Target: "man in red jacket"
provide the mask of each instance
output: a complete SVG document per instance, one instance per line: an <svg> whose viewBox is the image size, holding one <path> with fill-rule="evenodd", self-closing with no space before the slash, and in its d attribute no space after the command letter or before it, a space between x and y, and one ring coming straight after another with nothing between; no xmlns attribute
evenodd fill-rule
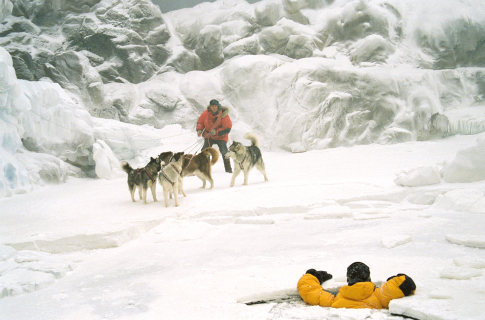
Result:
<svg viewBox="0 0 485 320"><path fill-rule="evenodd" d="M217 144L220 152L221 152L224 163L225 171L232 174L232 167L231 169L230 159L226 159L224 156L228 150L227 145L228 135L232 127L232 123L229 115L229 108L221 106L221 105L217 100L213 99L207 108L201 115L198 120L196 129L199 137L202 136L204 139L204 143L202 150L212 146L213 144Z"/></svg>

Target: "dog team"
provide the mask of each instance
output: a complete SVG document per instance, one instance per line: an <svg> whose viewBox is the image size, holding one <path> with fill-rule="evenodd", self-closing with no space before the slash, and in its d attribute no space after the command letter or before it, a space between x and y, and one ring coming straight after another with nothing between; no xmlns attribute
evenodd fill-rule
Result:
<svg viewBox="0 0 485 320"><path fill-rule="evenodd" d="M205 138L201 153L197 154L186 154L182 152L174 153L170 151L161 153L157 158L151 157L149 163L143 168L133 169L126 161L122 161L122 168L128 175L128 185L132 200L135 203L134 193L138 187L140 199L146 204L147 192L150 187L154 201L157 201L156 194L156 179L163 188L165 206L168 207L168 199L174 197L175 206L178 206L178 197L179 193L186 195L183 189L183 178L189 176L196 176L203 181L202 189L206 187L206 181L210 182L212 190L214 183L211 173L211 168L219 160L219 152L212 146L216 143L222 156L226 172L233 173L231 180L230 187L234 186L236 177L243 171L244 181L243 185L247 185L250 170L255 167L264 175L264 180L268 181L259 145L259 138L254 133L246 133L245 138L251 141L251 145L247 146L235 141L227 148L228 135L232 127L232 123L229 116L229 109L220 105L217 100L211 100L209 105L199 118L196 129L198 136ZM234 173L231 168L230 159L234 162Z"/></svg>

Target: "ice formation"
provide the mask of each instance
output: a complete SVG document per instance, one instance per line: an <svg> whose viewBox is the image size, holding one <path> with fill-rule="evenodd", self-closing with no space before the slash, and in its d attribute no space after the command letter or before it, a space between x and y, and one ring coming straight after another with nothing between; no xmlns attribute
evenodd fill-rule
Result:
<svg viewBox="0 0 485 320"><path fill-rule="evenodd" d="M116 176L116 162L106 162L111 151L118 160L138 158L147 147L160 145L158 130L175 123L192 132L197 117L211 99L217 99L230 108L234 126L232 135L236 140L250 130L262 136L263 148L300 152L331 147L376 143L394 143L441 138L454 134L475 134L485 130L483 49L485 4L479 0L388 1L384 3L376 0L302 1L264 0L251 5L243 0L206 2L195 7L163 13L149 0L114 0L58 2L52 7L49 1L5 1L0 3L0 18L4 20L0 27L1 122L0 196L28 191L33 185L63 181L70 175L107 178ZM463 155L442 169L443 179L449 183L483 179L483 174L464 174ZM423 184L408 175L400 184L412 186ZM98 139L106 143L101 149Z"/></svg>

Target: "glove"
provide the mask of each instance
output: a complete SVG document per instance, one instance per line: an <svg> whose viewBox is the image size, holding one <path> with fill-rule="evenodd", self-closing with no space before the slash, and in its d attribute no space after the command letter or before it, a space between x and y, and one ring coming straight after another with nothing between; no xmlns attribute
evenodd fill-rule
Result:
<svg viewBox="0 0 485 320"><path fill-rule="evenodd" d="M199 138L202 134L202 130L198 130L197 133L197 134Z"/></svg>
<svg viewBox="0 0 485 320"><path fill-rule="evenodd" d="M204 132L202 135L202 137L206 139L209 139L213 136L208 132Z"/></svg>
<svg viewBox="0 0 485 320"><path fill-rule="evenodd" d="M401 284L399 287L405 296L409 296L409 295L413 294L416 289L416 286L414 282L410 277L405 274L402 274L400 273L387 279L387 281L388 281L396 277L404 276L406 278L405 279Z"/></svg>
<svg viewBox="0 0 485 320"><path fill-rule="evenodd" d="M214 129L210 131L210 134L213 136L215 136L217 132L216 131L215 129Z"/></svg>
<svg viewBox="0 0 485 320"><path fill-rule="evenodd" d="M314 269L310 269L305 272L308 274L310 274L314 276L319 280L320 284L321 284L326 281L331 279L333 276L325 271L317 271Z"/></svg>

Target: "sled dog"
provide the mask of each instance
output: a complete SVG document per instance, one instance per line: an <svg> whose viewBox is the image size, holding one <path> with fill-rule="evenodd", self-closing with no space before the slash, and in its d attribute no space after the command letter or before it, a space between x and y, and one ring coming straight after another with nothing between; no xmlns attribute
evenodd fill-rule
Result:
<svg viewBox="0 0 485 320"><path fill-rule="evenodd" d="M251 141L251 146L247 147L238 142L234 141L228 150L225 156L227 159L232 158L234 163L234 167L235 169L231 180L230 187L234 187L235 179L242 170L244 174L244 181L243 185L247 185L249 172L254 166L264 175L265 181L269 181L266 174L265 167L259 147L259 139L254 133L248 133L243 137Z"/></svg>
<svg viewBox="0 0 485 320"><path fill-rule="evenodd" d="M128 185L131 196L133 202L135 202L134 194L137 187L139 189L139 193L140 199L143 199L143 203L147 204L146 197L147 199L147 189L150 188L152 193L153 198L155 202L157 201L156 194L156 181L158 173L161 169L160 161L159 158L151 158L149 163L143 168L133 169L127 161L123 161L121 165L122 169L128 174Z"/></svg>
<svg viewBox="0 0 485 320"><path fill-rule="evenodd" d="M185 154L184 157L182 172L181 177L191 176L194 175L201 179L203 183L202 188L206 188L206 181L209 181L211 185L209 189L212 189L214 184L211 174L211 167L218 161L219 157L219 152L214 148L210 147L205 149L200 153L196 155L190 154Z"/></svg>
<svg viewBox="0 0 485 320"><path fill-rule="evenodd" d="M183 158L184 152L174 153L172 160L162 169L158 176L158 182L162 185L163 189L164 198L165 206L168 207L168 201L170 193L174 193L175 206L178 206L178 192L180 191L185 197L186 195L182 186L182 180L180 175L182 170Z"/></svg>
<svg viewBox="0 0 485 320"><path fill-rule="evenodd" d="M172 160L173 156L173 152L169 151L165 152L162 152L158 157L160 164L163 168L165 166Z"/></svg>

